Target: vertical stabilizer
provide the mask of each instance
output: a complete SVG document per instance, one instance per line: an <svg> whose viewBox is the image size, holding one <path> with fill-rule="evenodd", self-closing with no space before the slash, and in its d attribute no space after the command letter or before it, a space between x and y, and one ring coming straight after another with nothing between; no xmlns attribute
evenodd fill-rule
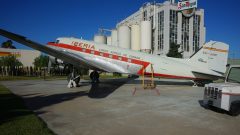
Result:
<svg viewBox="0 0 240 135"><path fill-rule="evenodd" d="M221 42L213 41L209 41L211 42L206 43L197 53L190 58L190 62L195 66L199 67L201 69L208 69L214 71L218 73L225 73L227 64L228 56L229 45L226 44Z"/></svg>

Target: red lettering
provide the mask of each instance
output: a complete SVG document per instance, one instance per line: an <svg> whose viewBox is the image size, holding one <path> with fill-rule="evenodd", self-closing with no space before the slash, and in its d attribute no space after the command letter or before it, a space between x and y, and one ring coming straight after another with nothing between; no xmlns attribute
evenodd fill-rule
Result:
<svg viewBox="0 0 240 135"><path fill-rule="evenodd" d="M78 46L78 42L74 42L74 46Z"/></svg>
<svg viewBox="0 0 240 135"><path fill-rule="evenodd" d="M71 44L77 47L84 48L88 49L95 50L95 46L94 45L86 44L81 42L77 42L73 41Z"/></svg>
<svg viewBox="0 0 240 135"><path fill-rule="evenodd" d="M84 43L79 43L79 47L82 48L82 44Z"/></svg>
<svg viewBox="0 0 240 135"><path fill-rule="evenodd" d="M178 8L178 9L182 9L182 3L179 3Z"/></svg>
<svg viewBox="0 0 240 135"><path fill-rule="evenodd" d="M83 48L87 48L87 44L85 44L84 43Z"/></svg>

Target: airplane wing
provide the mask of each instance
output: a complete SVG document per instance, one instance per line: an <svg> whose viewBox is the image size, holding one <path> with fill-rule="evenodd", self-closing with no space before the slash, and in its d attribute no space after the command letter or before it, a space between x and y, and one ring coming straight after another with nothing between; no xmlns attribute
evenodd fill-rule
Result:
<svg viewBox="0 0 240 135"><path fill-rule="evenodd" d="M71 53L65 50L57 50L50 47L30 40L23 36L12 33L4 30L0 29L0 35L15 41L19 43L23 44L29 47L40 51L48 54L55 57L65 61L72 64L77 67L82 67L94 70L110 72L116 72L123 73L121 72L126 72L128 71L124 71L124 69L117 67L118 66L104 61L98 60L96 58L88 57L82 57L73 53Z"/></svg>

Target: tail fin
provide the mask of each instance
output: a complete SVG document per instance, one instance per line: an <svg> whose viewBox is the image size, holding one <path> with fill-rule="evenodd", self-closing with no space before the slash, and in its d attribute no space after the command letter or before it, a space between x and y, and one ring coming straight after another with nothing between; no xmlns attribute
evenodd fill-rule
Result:
<svg viewBox="0 0 240 135"><path fill-rule="evenodd" d="M190 58L191 65L192 63L200 68L206 68L213 71L220 73L225 73L226 69L227 62L228 58L228 55L229 45L226 44L221 42L211 41L207 43L197 52L197 53Z"/></svg>

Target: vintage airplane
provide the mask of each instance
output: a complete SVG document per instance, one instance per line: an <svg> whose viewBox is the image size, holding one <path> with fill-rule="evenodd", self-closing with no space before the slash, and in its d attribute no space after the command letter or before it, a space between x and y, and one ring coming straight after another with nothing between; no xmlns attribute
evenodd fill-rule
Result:
<svg viewBox="0 0 240 135"><path fill-rule="evenodd" d="M8 38L32 48L48 54L55 57L72 64L77 67L82 67L90 69L94 71L91 75L91 78L98 78L99 74L97 73L100 71L112 73L118 73L136 75L151 75L151 66L154 70L154 77L163 78L186 79L193 80L196 84L200 84L215 80L223 76L226 70L229 46L226 44L221 42L211 41L202 46L202 48L197 52L189 59L180 59L163 56L154 55L136 51L121 48L113 46L108 46L103 44L99 44L94 42L75 38L59 38L54 42L50 42L46 45L43 45L36 42L30 40L25 37L0 29L0 35ZM78 83L79 81L79 76L75 77L73 72L70 81Z"/></svg>

